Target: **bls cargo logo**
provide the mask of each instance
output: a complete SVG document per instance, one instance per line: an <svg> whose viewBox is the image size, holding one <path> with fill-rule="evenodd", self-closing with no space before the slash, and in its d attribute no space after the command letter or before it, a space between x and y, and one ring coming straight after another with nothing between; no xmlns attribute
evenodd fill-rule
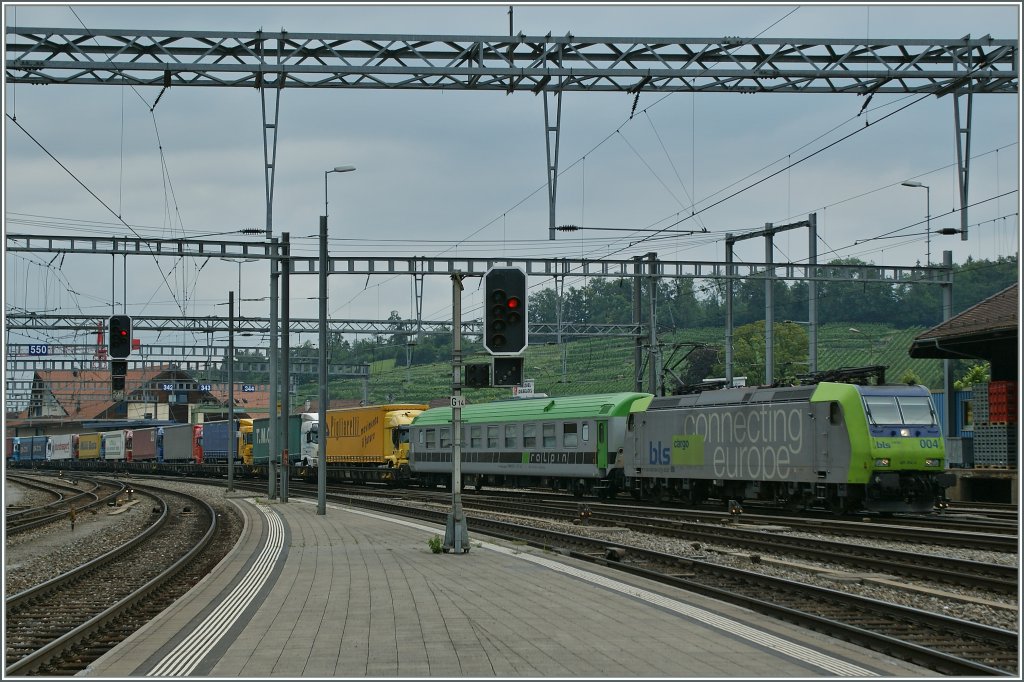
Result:
<svg viewBox="0 0 1024 682"><path fill-rule="evenodd" d="M674 436L669 446L660 441L648 441L648 465L699 466L704 465L704 437L700 435L688 435L686 436Z"/></svg>

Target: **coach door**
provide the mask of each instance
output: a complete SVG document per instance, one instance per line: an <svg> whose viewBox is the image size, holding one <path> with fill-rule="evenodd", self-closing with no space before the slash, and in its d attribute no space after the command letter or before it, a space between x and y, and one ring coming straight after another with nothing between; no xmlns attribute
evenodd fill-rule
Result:
<svg viewBox="0 0 1024 682"><path fill-rule="evenodd" d="M597 439L596 444L597 452L596 465L600 468L611 467L614 463L608 451L607 421L603 420L596 421L597 429Z"/></svg>

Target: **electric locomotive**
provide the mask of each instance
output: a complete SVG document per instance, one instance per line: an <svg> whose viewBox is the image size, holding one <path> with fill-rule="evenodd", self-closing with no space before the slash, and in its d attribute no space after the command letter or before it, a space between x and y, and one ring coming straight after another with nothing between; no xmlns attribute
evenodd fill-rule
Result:
<svg viewBox="0 0 1024 682"><path fill-rule="evenodd" d="M655 397L646 404L637 404L629 418L621 470L622 487L638 498L680 499L693 504L707 499L772 501L795 509L821 503L839 513L864 509L877 512L926 512L944 498L944 489L955 483L955 476L945 471L944 443L928 389L923 386L891 385L875 386L824 382L813 385L789 387L743 387L676 396Z"/></svg>

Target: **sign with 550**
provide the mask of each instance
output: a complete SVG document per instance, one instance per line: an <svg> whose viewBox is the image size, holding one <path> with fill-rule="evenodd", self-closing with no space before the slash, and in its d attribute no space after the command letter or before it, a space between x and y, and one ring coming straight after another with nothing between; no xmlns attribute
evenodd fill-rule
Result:
<svg viewBox="0 0 1024 682"><path fill-rule="evenodd" d="M28 355L33 356L43 356L48 355L49 348L49 344L28 344Z"/></svg>

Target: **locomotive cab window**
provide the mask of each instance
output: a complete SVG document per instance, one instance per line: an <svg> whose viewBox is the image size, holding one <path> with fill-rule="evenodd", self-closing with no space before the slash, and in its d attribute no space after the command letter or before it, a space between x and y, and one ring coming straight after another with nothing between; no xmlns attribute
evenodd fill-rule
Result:
<svg viewBox="0 0 1024 682"><path fill-rule="evenodd" d="M869 421L873 424L881 424L890 425L903 423L897 405L895 396L864 396L864 402Z"/></svg>
<svg viewBox="0 0 1024 682"><path fill-rule="evenodd" d="M932 409L930 400L924 396L899 396L897 400L903 419L903 424L914 425L932 425L936 423L935 415Z"/></svg>

